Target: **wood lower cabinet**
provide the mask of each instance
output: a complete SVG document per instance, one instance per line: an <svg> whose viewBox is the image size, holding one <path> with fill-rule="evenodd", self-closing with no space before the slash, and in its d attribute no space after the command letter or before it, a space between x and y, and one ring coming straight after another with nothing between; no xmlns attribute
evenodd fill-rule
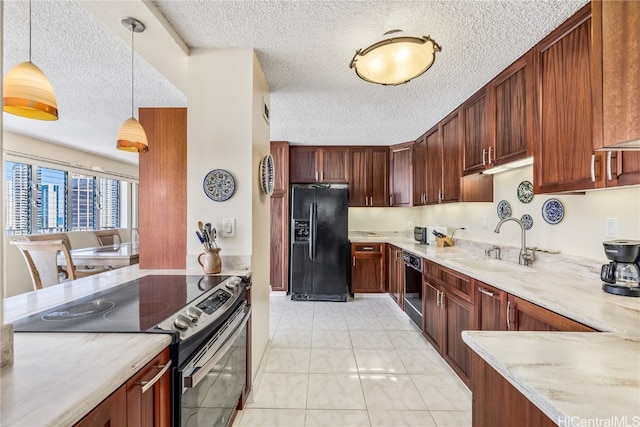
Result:
<svg viewBox="0 0 640 427"><path fill-rule="evenodd" d="M473 306L471 303L460 298L451 293L445 291L444 295L441 299L441 305L444 305L445 318L445 322L444 326L445 330L446 344L444 348L443 357L466 384L469 385L470 359L470 350L466 344L462 339L461 335L462 331L474 329Z"/></svg>
<svg viewBox="0 0 640 427"><path fill-rule="evenodd" d="M381 207L388 206L389 200L389 160L388 162L389 152L388 147L351 147L350 152L349 202L350 207Z"/></svg>
<svg viewBox="0 0 640 427"><path fill-rule="evenodd" d="M126 386L123 385L108 397L75 425L75 427L85 427L108 426L118 427L127 426L127 397Z"/></svg>
<svg viewBox="0 0 640 427"><path fill-rule="evenodd" d="M90 412L74 426L79 427L112 426L117 427L169 427L171 423L171 368L164 370L170 359L169 349L166 348L125 383Z"/></svg>
<svg viewBox="0 0 640 427"><path fill-rule="evenodd" d="M349 174L349 148L340 146L327 147L307 146L289 146L289 183L312 183L316 182L337 183L347 183Z"/></svg>
<svg viewBox="0 0 640 427"><path fill-rule="evenodd" d="M399 305L402 310L404 310L404 288L405 284L404 277L404 262L402 256L402 249L392 245L388 245L387 258L388 282L389 295Z"/></svg>
<svg viewBox="0 0 640 427"><path fill-rule="evenodd" d="M442 293L438 287L430 283L427 277L423 277L423 293L422 297L423 305L423 334L437 351L442 355L444 346L444 312L441 303L441 299Z"/></svg>
<svg viewBox="0 0 640 427"><path fill-rule="evenodd" d="M389 150L390 169L390 206L412 206L413 196L413 192L412 188L413 182L413 142L409 142L391 146Z"/></svg>
<svg viewBox="0 0 640 427"><path fill-rule="evenodd" d="M516 426L523 427L551 427L557 425L503 377L475 353L471 351L471 388L473 392L472 397L472 427Z"/></svg>
<svg viewBox="0 0 640 427"><path fill-rule="evenodd" d="M274 191L270 198L270 283L272 291L286 291L288 286L289 227L289 146L287 142L271 141L271 154L273 158L275 174L274 179Z"/></svg>
<svg viewBox="0 0 640 427"><path fill-rule="evenodd" d="M508 330L523 331L553 331L576 332L595 332L596 330L563 316L520 298L513 295L508 295L507 308L508 321L507 319Z"/></svg>
<svg viewBox="0 0 640 427"><path fill-rule="evenodd" d="M368 244L354 243L351 246L352 263L351 270L351 293L381 293L386 292L385 257L385 244L381 243L372 243Z"/></svg>
<svg viewBox="0 0 640 427"><path fill-rule="evenodd" d="M475 294L476 329L481 330L496 331L507 330L506 318L507 304L508 293L479 281L474 280Z"/></svg>

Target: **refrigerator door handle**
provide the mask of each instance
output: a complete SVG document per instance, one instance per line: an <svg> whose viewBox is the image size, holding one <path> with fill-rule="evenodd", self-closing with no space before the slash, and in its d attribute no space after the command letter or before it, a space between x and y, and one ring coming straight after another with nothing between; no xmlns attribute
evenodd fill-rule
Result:
<svg viewBox="0 0 640 427"><path fill-rule="evenodd" d="M309 227L310 231L309 242L309 257L312 261L315 257L316 241L316 222L317 224L316 217L316 203L310 203L310 218Z"/></svg>

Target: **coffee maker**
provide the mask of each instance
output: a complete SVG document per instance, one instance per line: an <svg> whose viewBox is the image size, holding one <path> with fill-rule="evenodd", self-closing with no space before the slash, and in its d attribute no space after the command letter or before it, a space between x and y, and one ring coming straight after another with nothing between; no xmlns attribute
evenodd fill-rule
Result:
<svg viewBox="0 0 640 427"><path fill-rule="evenodd" d="M627 296L640 297L640 241L634 240L613 240L603 242L605 253L607 257L611 262L602 266L601 272L602 288L606 292L618 295Z"/></svg>

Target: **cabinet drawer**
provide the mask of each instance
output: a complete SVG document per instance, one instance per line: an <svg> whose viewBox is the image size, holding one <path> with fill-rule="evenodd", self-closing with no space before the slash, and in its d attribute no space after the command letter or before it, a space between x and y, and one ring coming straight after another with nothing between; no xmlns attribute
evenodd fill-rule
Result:
<svg viewBox="0 0 640 427"><path fill-rule="evenodd" d="M446 291L452 293L469 302L473 302L473 288L471 278L444 267L442 267L435 263L424 260L423 263L423 272L430 280L444 287Z"/></svg>
<svg viewBox="0 0 640 427"><path fill-rule="evenodd" d="M383 249L383 244L381 243L370 243L362 244L358 243L352 245L352 250L355 252L379 252L381 253Z"/></svg>

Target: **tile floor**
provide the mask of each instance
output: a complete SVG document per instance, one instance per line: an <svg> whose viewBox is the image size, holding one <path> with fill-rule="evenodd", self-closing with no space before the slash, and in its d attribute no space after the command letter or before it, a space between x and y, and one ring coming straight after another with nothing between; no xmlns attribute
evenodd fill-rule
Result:
<svg viewBox="0 0 640 427"><path fill-rule="evenodd" d="M343 427L377 426L466 427L471 426L471 393L439 356L408 318L388 296L357 298L344 303L292 301L282 293L274 293L271 297L271 340L254 385L254 400L237 416L234 426L240 427L259 426L320 426Z"/></svg>

